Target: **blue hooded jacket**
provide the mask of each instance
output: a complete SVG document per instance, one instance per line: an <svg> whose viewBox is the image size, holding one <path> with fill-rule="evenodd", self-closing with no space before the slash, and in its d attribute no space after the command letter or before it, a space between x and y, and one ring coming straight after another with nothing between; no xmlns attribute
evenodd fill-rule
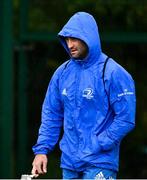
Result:
<svg viewBox="0 0 147 180"><path fill-rule="evenodd" d="M85 42L88 47L88 54L83 60L70 58L70 60L62 64L55 72L49 84L42 109L42 122L39 130L39 134L37 144L33 148L34 154L47 154L52 151L59 138L60 132L62 125L64 131L63 136L60 142L60 148L62 152L61 161L61 167L73 170L80 171L84 170L87 167L93 165L102 168L118 171L119 157L119 150L120 142L126 134L134 128L135 122L135 107L136 103L135 94L134 82L129 73L111 58L110 57L107 63L103 82L102 74L103 74L104 63L107 57L102 51L100 41L97 24L94 19L90 14L83 12L78 12L72 16L63 28L58 34L62 44L70 56L69 50L65 41L65 37L72 37L77 38Z"/></svg>

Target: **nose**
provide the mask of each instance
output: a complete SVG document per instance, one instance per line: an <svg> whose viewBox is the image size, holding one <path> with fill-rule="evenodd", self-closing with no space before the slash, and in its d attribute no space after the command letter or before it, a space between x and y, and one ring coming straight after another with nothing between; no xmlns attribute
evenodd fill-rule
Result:
<svg viewBox="0 0 147 180"><path fill-rule="evenodd" d="M69 38L65 40L67 41L66 42L69 49L72 48L73 44L72 40Z"/></svg>

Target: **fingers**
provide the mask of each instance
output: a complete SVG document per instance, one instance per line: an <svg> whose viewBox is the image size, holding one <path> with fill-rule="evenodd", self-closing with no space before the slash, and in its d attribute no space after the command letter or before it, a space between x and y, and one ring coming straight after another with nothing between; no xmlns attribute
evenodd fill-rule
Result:
<svg viewBox="0 0 147 180"><path fill-rule="evenodd" d="M44 161L43 164L43 173L47 173L47 161Z"/></svg>
<svg viewBox="0 0 147 180"><path fill-rule="evenodd" d="M31 173L33 176L34 178L35 176L35 178L39 176L38 172L35 166L33 164L33 167Z"/></svg>
<svg viewBox="0 0 147 180"><path fill-rule="evenodd" d="M34 165L31 172L32 175L36 174L36 169Z"/></svg>
<svg viewBox="0 0 147 180"><path fill-rule="evenodd" d="M36 155L32 164L33 167L31 172L34 177L37 177L41 174L45 174L47 171L47 156L46 155L38 154L40 155Z"/></svg>

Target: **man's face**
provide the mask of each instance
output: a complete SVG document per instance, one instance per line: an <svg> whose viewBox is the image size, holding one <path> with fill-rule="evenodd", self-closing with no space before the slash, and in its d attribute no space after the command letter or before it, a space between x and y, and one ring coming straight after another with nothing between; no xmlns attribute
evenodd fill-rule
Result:
<svg viewBox="0 0 147 180"><path fill-rule="evenodd" d="M88 48L86 44L82 41L79 39L71 37L67 37L66 39L65 37L65 40L69 49L71 56L76 59L81 59L85 58L88 52Z"/></svg>

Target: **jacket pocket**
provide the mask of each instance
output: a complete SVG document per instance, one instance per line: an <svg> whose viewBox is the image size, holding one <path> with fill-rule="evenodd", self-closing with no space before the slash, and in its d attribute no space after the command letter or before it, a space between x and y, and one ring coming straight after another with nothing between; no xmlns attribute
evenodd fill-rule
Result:
<svg viewBox="0 0 147 180"><path fill-rule="evenodd" d="M92 134L91 137L91 143L92 147L91 145L92 153L94 154L98 154L99 153L101 149L99 143L98 142L98 138L96 134Z"/></svg>
<svg viewBox="0 0 147 180"><path fill-rule="evenodd" d="M88 136L83 143L81 147L83 147L81 149L84 154L87 155L94 155L99 153L100 151L100 145L99 145L97 136L95 134L91 134L90 136L89 134L89 138Z"/></svg>

